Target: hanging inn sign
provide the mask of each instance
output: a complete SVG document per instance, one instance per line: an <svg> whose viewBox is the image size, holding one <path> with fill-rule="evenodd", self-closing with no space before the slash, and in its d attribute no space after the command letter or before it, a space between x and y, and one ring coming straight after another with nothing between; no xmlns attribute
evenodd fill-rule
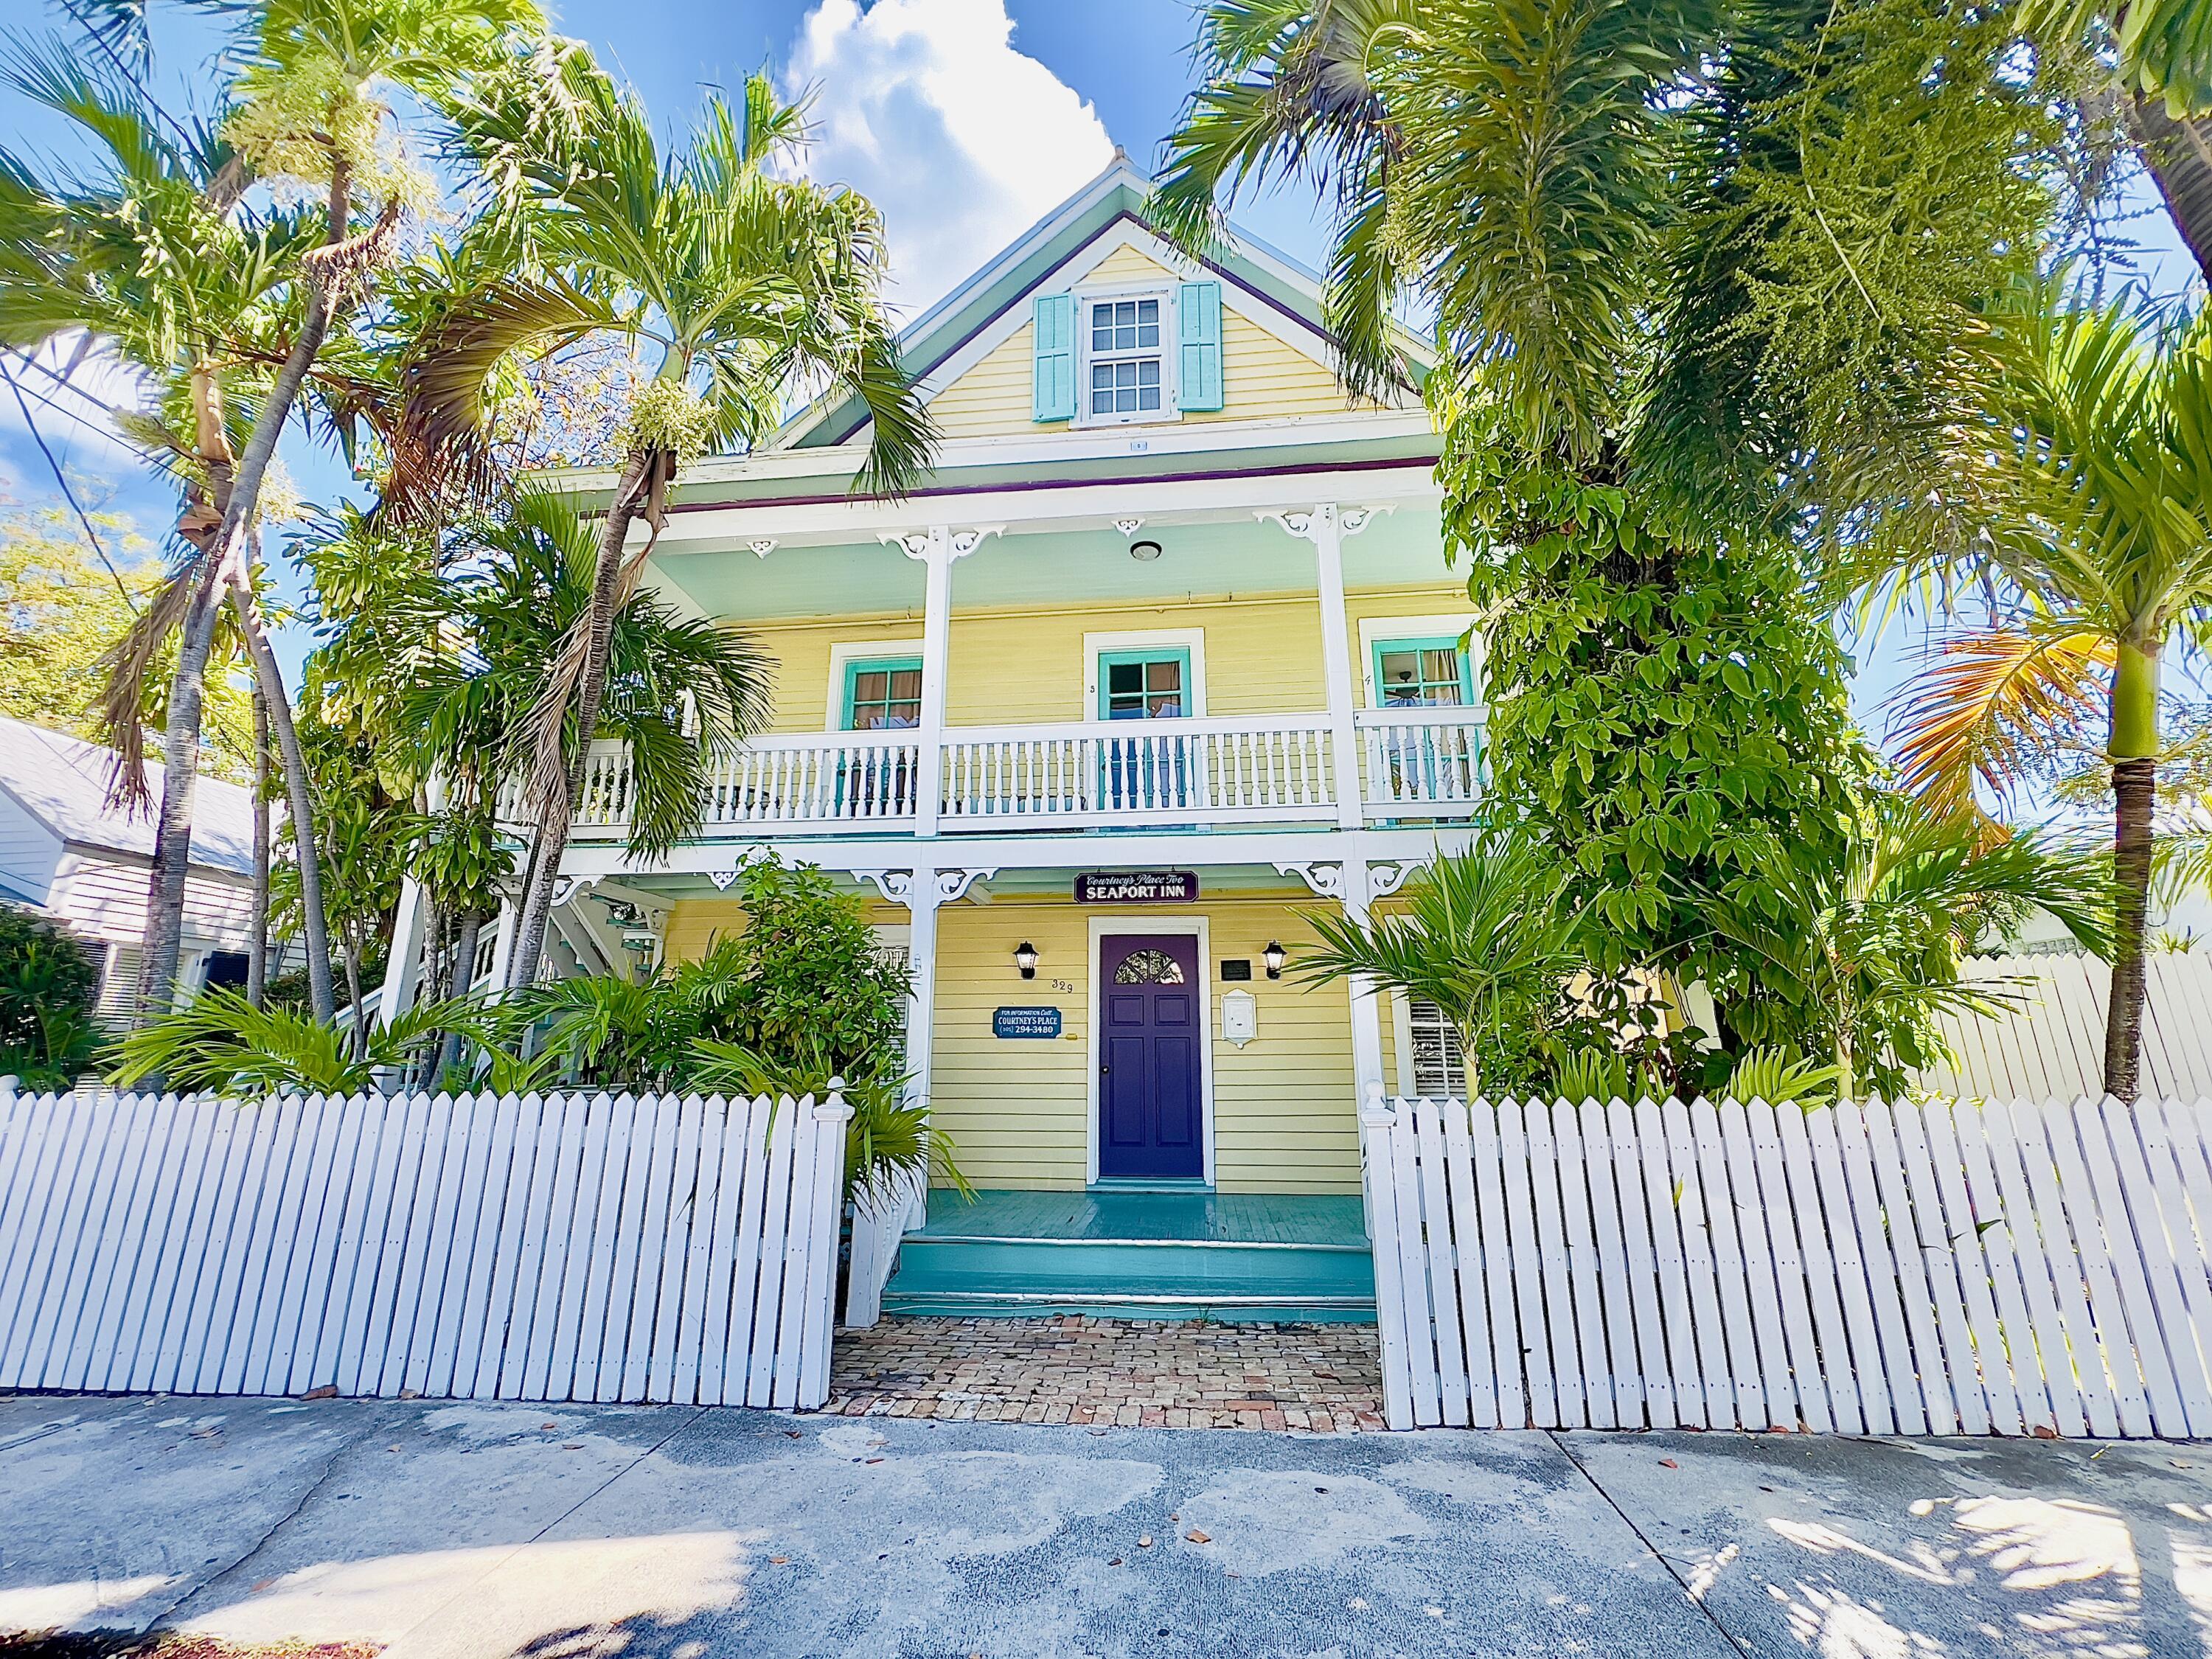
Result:
<svg viewBox="0 0 2212 1659"><path fill-rule="evenodd" d="M1073 899L1079 904L1139 903L1189 903L1198 899L1199 882L1195 872L1182 870L1161 871L1099 872L1079 872L1073 878Z"/></svg>

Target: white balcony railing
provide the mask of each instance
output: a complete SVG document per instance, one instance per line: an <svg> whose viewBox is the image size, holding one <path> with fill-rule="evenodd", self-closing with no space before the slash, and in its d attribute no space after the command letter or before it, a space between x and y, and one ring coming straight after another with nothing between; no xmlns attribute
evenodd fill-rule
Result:
<svg viewBox="0 0 2212 1659"><path fill-rule="evenodd" d="M1363 750L1364 803L1370 817L1448 819L1470 817L1482 787L1481 728L1478 711L1459 707L1363 710L1354 716Z"/></svg>
<svg viewBox="0 0 2212 1659"><path fill-rule="evenodd" d="M1115 827L1334 823L1340 820L1329 717L1320 713L1269 716L950 729L941 743L939 829L948 835ZM921 769L918 732L899 731L764 736L715 759L698 838L751 840L782 835L909 834L915 824ZM1481 790L1481 726L1475 710L1425 708L1367 711L1356 717L1365 821L1461 821L1471 816ZM634 787L625 745L595 744L574 826L579 841L616 840L628 829Z"/></svg>
<svg viewBox="0 0 2212 1659"><path fill-rule="evenodd" d="M944 744L942 826L947 832L1050 825L1054 827L1276 822L1334 818L1336 806L1326 714L1253 717L950 730Z"/></svg>

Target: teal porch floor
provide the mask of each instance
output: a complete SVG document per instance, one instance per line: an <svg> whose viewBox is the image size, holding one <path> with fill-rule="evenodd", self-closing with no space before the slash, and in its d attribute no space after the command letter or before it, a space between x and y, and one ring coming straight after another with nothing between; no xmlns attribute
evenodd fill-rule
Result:
<svg viewBox="0 0 2212 1659"><path fill-rule="evenodd" d="M927 1223L918 1233L925 1237L1195 1243L1367 1247L1363 1201L1358 1196L1190 1192L979 1190L972 1204L948 1188L930 1193Z"/></svg>
<svg viewBox="0 0 2212 1659"><path fill-rule="evenodd" d="M950 1190L931 1193L927 1224L906 1236L882 1305L887 1313L982 1316L1083 1313L1127 1318L1372 1322L1375 1314L1373 1273L1362 1201L1358 1197L1150 1190L1054 1192L999 1189L979 1192L971 1203Z"/></svg>

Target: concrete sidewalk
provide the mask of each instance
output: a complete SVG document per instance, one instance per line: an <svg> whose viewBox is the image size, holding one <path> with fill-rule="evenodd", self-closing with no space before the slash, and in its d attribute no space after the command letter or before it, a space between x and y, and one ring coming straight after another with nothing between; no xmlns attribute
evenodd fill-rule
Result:
<svg viewBox="0 0 2212 1659"><path fill-rule="evenodd" d="M1950 1655L2212 1654L2212 1448L1983 1442L1885 1443L1792 1437L1434 1432L1345 1438L826 1419L734 1411L322 1401L21 1398L0 1401L0 1629L169 1624L245 1644L292 1638L382 1644L392 1658L616 1654L642 1659L727 1655L1823 1655L1825 1659L1928 1659Z"/></svg>

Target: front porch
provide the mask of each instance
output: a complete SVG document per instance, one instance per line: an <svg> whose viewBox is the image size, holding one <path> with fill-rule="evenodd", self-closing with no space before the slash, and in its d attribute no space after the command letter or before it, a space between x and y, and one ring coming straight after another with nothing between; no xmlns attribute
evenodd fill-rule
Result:
<svg viewBox="0 0 2212 1659"><path fill-rule="evenodd" d="M1361 1197L1346 1194L1093 1188L1084 1191L984 1190L969 1200L947 1189L931 1194L927 1222L906 1234L881 1304L884 1314L970 1317L1061 1316L1272 1323L1374 1322L1375 1284Z"/></svg>

